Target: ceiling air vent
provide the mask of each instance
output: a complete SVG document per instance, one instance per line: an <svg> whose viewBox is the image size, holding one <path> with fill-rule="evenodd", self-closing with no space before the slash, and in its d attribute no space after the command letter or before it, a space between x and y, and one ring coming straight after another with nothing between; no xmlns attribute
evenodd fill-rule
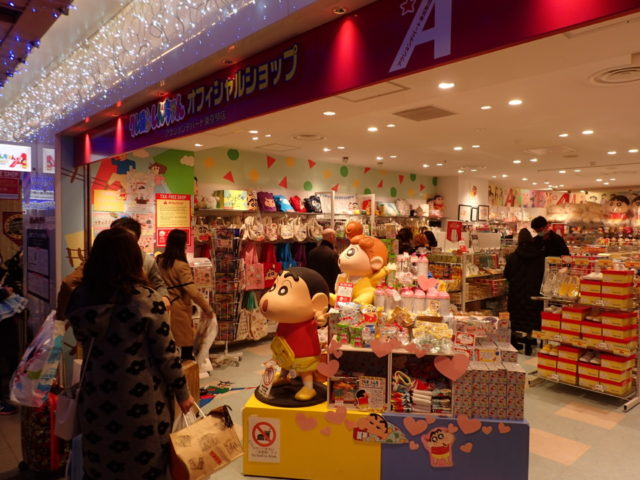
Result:
<svg viewBox="0 0 640 480"><path fill-rule="evenodd" d="M326 137L320 135L314 134L294 134L292 138L296 140L303 141L315 141L324 140L325 138Z"/></svg>
<svg viewBox="0 0 640 480"><path fill-rule="evenodd" d="M591 82L601 85L614 85L625 84L638 81L640 80L640 65L629 65L620 67L612 68L596 73L590 77Z"/></svg>
<svg viewBox="0 0 640 480"><path fill-rule="evenodd" d="M428 105L430 106L426 106L413 109L396 112L393 114L395 115L416 121L423 121L454 115L454 113L437 107L432 105Z"/></svg>

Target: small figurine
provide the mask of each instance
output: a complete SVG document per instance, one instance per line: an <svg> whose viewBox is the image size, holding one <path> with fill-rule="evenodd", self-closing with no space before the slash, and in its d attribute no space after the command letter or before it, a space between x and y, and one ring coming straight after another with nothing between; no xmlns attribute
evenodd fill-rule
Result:
<svg viewBox="0 0 640 480"><path fill-rule="evenodd" d="M260 308L265 317L278 323L276 334L271 344L274 359L281 368L279 378L274 382L274 386L287 382L287 377L290 370L295 370L296 374L301 377L304 386L294 395L297 401L309 401L317 395L313 382L313 375L319 363L321 350L317 332L317 320L326 312L329 301L329 289L323 277L315 271L305 267L294 267L280 273L273 284L260 300Z"/></svg>

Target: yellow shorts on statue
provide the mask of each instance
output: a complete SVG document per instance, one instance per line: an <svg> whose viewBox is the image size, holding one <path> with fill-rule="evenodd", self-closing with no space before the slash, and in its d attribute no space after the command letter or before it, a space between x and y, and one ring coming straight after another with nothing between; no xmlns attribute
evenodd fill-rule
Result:
<svg viewBox="0 0 640 480"><path fill-rule="evenodd" d="M281 368L287 370L294 370L298 373L302 373L316 370L320 360L320 356L312 356L296 358L294 353L286 340L279 336L275 336L271 344L271 348L274 359Z"/></svg>

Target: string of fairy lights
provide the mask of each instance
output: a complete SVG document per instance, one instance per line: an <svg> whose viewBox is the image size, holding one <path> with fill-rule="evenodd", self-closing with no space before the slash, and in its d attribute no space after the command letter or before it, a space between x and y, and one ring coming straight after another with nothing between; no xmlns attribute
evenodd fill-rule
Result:
<svg viewBox="0 0 640 480"><path fill-rule="evenodd" d="M138 73L161 58L165 54L200 34L206 29L234 15L247 5L252 4L257 0L131 0L120 12L107 22L91 37L86 39L64 58L57 61L41 74L39 80L21 90L20 96L0 111L0 129L3 139L16 142L37 140L43 130L61 120L71 113L108 99L110 90L120 82Z"/></svg>

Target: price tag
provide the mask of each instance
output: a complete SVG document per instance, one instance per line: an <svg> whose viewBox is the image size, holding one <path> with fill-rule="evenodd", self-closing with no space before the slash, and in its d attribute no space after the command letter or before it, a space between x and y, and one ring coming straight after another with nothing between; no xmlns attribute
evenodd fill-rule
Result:
<svg viewBox="0 0 640 480"><path fill-rule="evenodd" d="M609 344L605 342L601 342L596 345L596 348L603 350L610 350Z"/></svg>
<svg viewBox="0 0 640 480"><path fill-rule="evenodd" d="M601 384L596 384L593 388L594 391L602 393L604 392L604 386Z"/></svg>
<svg viewBox="0 0 640 480"><path fill-rule="evenodd" d="M553 381L558 382L560 381L559 376L557 374L553 374L548 378Z"/></svg>
<svg viewBox="0 0 640 480"><path fill-rule="evenodd" d="M613 353L617 355L624 356L630 356L631 354L631 352L629 350L618 347L614 347L613 349Z"/></svg>
<svg viewBox="0 0 640 480"><path fill-rule="evenodd" d="M350 302L352 298L353 287L354 285L353 283L345 282L340 282L337 289L336 294L336 303L346 302Z"/></svg>
<svg viewBox="0 0 640 480"><path fill-rule="evenodd" d="M575 340L573 343L574 345L582 348L586 348L587 346L587 342L583 340Z"/></svg>

